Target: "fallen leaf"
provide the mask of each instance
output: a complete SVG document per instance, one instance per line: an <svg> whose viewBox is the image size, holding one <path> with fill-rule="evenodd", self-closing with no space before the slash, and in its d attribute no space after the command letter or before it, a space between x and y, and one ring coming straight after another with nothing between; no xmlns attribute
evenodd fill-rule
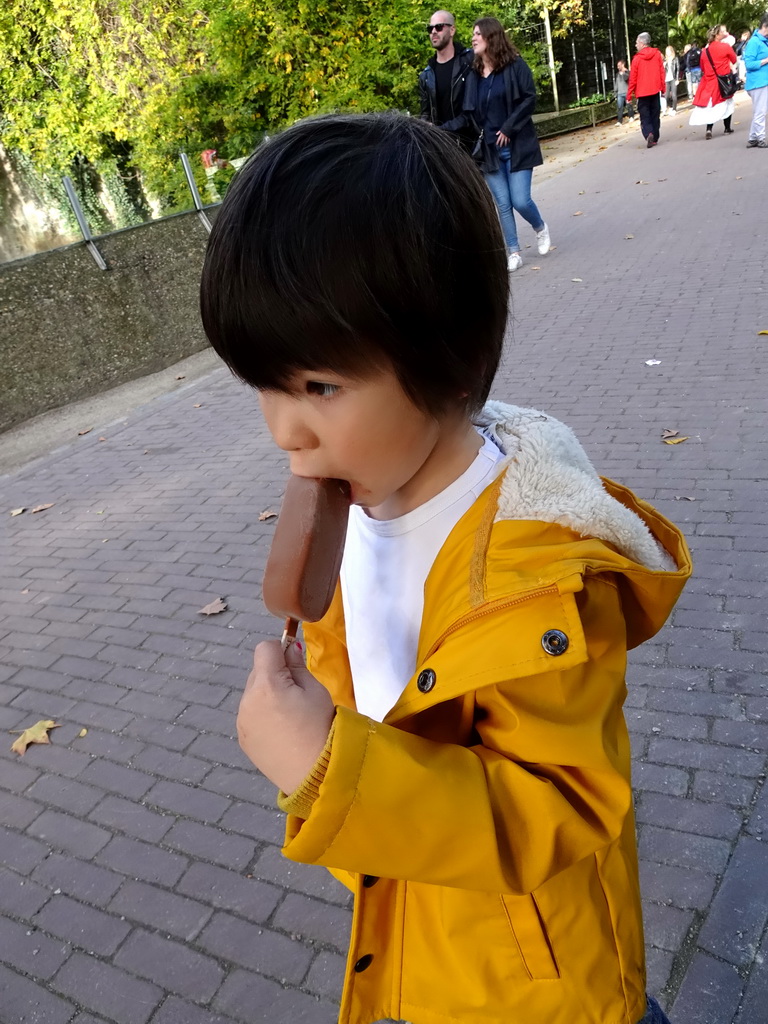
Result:
<svg viewBox="0 0 768 1024"><path fill-rule="evenodd" d="M47 509L53 506L54 503L46 503L48 504L43 504L31 509L31 513L36 513Z"/></svg>
<svg viewBox="0 0 768 1024"><path fill-rule="evenodd" d="M91 427L92 428L87 428L78 432L78 436L83 436L91 432L93 428Z"/></svg>
<svg viewBox="0 0 768 1024"><path fill-rule="evenodd" d="M650 182L643 180L639 180L635 182L635 184L642 185L648 184Z"/></svg>
<svg viewBox="0 0 768 1024"><path fill-rule="evenodd" d="M194 404L193 408L201 408L202 406L202 404L200 403Z"/></svg>
<svg viewBox="0 0 768 1024"><path fill-rule="evenodd" d="M645 365L651 366L660 365L661 361L656 359L650 359L645 361Z"/></svg>
<svg viewBox="0 0 768 1024"><path fill-rule="evenodd" d="M768 330L762 330L758 332L758 336L761 335L768 335Z"/></svg>
<svg viewBox="0 0 768 1024"><path fill-rule="evenodd" d="M541 268L538 266L532 266L530 269L533 271L540 271Z"/></svg>
<svg viewBox="0 0 768 1024"><path fill-rule="evenodd" d="M628 234L623 237L627 240L633 239L634 237L634 235L632 234Z"/></svg>
<svg viewBox="0 0 768 1024"><path fill-rule="evenodd" d="M23 513L27 510L26 507L21 507L10 511L10 514L12 517L17 516Z"/></svg>
<svg viewBox="0 0 768 1024"><path fill-rule="evenodd" d="M666 428L662 432L661 437L663 438L674 437L679 435L679 430L673 430Z"/></svg>
<svg viewBox="0 0 768 1024"><path fill-rule="evenodd" d="M696 501L697 500L694 496L677 495L679 496L674 496L674 500Z"/></svg>
<svg viewBox="0 0 768 1024"><path fill-rule="evenodd" d="M210 615L217 614L227 610L228 606L226 601L222 598L218 598L199 610L198 614Z"/></svg>
<svg viewBox="0 0 768 1024"><path fill-rule="evenodd" d="M572 281L574 282L581 283L583 279L579 278L573 278Z"/></svg>
<svg viewBox="0 0 768 1024"><path fill-rule="evenodd" d="M577 194L581 195L585 194L585 190L582 190Z"/></svg>
<svg viewBox="0 0 768 1024"><path fill-rule="evenodd" d="M258 517L258 521L266 521L272 518L277 518L278 513L271 509L269 509L261 512Z"/></svg>
<svg viewBox="0 0 768 1024"><path fill-rule="evenodd" d="M87 728L82 728L78 734L78 738L82 738L86 736L88 732Z"/></svg>
<svg viewBox="0 0 768 1024"><path fill-rule="evenodd" d="M177 380L181 380L185 379L185 375L183 374L179 375L177 375L175 379Z"/></svg>
<svg viewBox="0 0 768 1024"><path fill-rule="evenodd" d="M52 720L40 720L32 726L20 732L19 737L11 746L11 750L22 756L30 744L50 744L50 740L48 736L48 731L54 728L61 727Z"/></svg>
<svg viewBox="0 0 768 1024"><path fill-rule="evenodd" d="M607 146L599 146L598 149L598 151L602 151L607 149Z"/></svg>
<svg viewBox="0 0 768 1024"><path fill-rule="evenodd" d="M26 588L19 593L24 594L30 593L29 592L29 588Z"/></svg>
<svg viewBox="0 0 768 1024"><path fill-rule="evenodd" d="M581 211L577 211L572 214L574 217L583 215L583 212Z"/></svg>
<svg viewBox="0 0 768 1024"><path fill-rule="evenodd" d="M735 180L742 180L742 176L736 176Z"/></svg>
<svg viewBox="0 0 768 1024"><path fill-rule="evenodd" d="M107 441L107 438L102 436L97 439L101 442L103 442Z"/></svg>
<svg viewBox="0 0 768 1024"><path fill-rule="evenodd" d="M675 445L684 442L690 438L686 436L684 437L677 437L669 438L665 439L663 443L670 445Z"/></svg>

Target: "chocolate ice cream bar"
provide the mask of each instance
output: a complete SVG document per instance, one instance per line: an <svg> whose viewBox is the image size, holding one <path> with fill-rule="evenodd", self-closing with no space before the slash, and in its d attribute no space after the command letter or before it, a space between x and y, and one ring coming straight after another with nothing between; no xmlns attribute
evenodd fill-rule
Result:
<svg viewBox="0 0 768 1024"><path fill-rule="evenodd" d="M292 476L288 482L266 566L263 584L263 597L267 610L286 619L283 643L295 637L299 621L316 621L324 616L331 603L338 578L343 554L351 498L349 484L342 480L305 478Z"/></svg>

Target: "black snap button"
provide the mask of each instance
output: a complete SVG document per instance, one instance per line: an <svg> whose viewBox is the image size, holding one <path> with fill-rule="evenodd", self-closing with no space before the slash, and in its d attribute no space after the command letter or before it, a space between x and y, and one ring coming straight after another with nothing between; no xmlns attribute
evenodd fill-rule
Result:
<svg viewBox="0 0 768 1024"><path fill-rule="evenodd" d="M417 686L420 692L427 693L433 689L436 683L436 673L431 669L424 669L419 675L417 681Z"/></svg>
<svg viewBox="0 0 768 1024"><path fill-rule="evenodd" d="M541 641L543 649L549 654L555 656L563 654L567 649L569 645L569 641L567 635L560 630L554 629L549 629L543 635Z"/></svg>
<svg viewBox="0 0 768 1024"><path fill-rule="evenodd" d="M377 883L379 879L377 876L369 875L364 875L362 881L363 886L367 888L371 887Z"/></svg>
<svg viewBox="0 0 768 1024"><path fill-rule="evenodd" d="M360 973L366 970L374 959L372 954L366 954L357 961L354 966L354 970L356 973Z"/></svg>

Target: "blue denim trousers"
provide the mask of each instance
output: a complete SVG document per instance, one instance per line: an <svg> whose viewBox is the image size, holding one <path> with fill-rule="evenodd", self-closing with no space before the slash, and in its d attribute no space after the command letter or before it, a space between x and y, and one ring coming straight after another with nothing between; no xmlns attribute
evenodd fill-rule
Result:
<svg viewBox="0 0 768 1024"><path fill-rule="evenodd" d="M532 169L509 171L510 157L509 150L505 147L500 150L500 166L497 172L483 174L496 204L508 252L518 252L520 248L514 214L514 210L538 232L544 227L544 222L538 209L531 196Z"/></svg>
<svg viewBox="0 0 768 1024"><path fill-rule="evenodd" d="M647 996L647 1011L643 1018L637 1024L671 1024L658 1003L652 996Z"/></svg>
<svg viewBox="0 0 768 1024"><path fill-rule="evenodd" d="M621 124L624 116L633 116L633 111L632 104L627 104L627 94L616 95L617 119L618 123Z"/></svg>

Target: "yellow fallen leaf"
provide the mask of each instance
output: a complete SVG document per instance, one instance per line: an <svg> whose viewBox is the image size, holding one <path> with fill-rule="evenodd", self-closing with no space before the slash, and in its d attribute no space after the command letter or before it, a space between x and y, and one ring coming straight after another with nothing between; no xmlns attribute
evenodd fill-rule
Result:
<svg viewBox="0 0 768 1024"><path fill-rule="evenodd" d="M35 513L43 511L53 506L54 503L46 503L48 504L43 504L31 509L31 513Z"/></svg>
<svg viewBox="0 0 768 1024"><path fill-rule="evenodd" d="M52 720L40 720L32 726L20 732L19 738L11 746L12 751L19 754L20 756L24 754L28 746L32 744L50 744L50 740L48 736L48 731L54 728L61 727Z"/></svg>
<svg viewBox="0 0 768 1024"><path fill-rule="evenodd" d="M581 211L577 211L572 214L574 217L583 215L583 212Z"/></svg>
<svg viewBox="0 0 768 1024"><path fill-rule="evenodd" d="M26 507L21 507L10 511L10 514L12 517L20 515L26 511Z"/></svg>
<svg viewBox="0 0 768 1024"><path fill-rule="evenodd" d="M82 728L78 734L78 738L82 738L86 736L88 732L87 728Z"/></svg>
<svg viewBox="0 0 768 1024"><path fill-rule="evenodd" d="M768 330L762 330L758 332L758 335L768 335ZM15 514L17 513L13 513L11 514Z"/></svg>
<svg viewBox="0 0 768 1024"><path fill-rule="evenodd" d="M675 445L681 443L689 439L686 435L685 437L676 437L664 439L664 444Z"/></svg>
<svg viewBox="0 0 768 1024"><path fill-rule="evenodd" d="M224 611L228 608L227 602L222 598L217 598L212 602L200 609L198 613L200 614L209 615L217 614Z"/></svg>

